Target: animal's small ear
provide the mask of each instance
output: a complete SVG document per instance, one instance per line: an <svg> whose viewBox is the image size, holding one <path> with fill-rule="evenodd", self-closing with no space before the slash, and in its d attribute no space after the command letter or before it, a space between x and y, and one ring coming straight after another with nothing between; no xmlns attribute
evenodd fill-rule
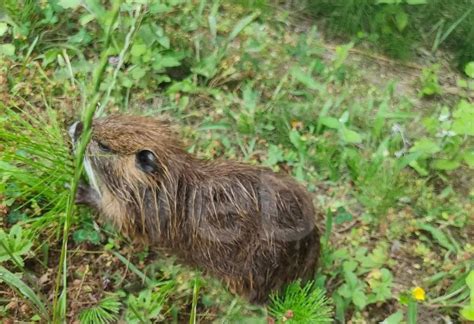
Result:
<svg viewBox="0 0 474 324"><path fill-rule="evenodd" d="M143 150L136 153L136 166L141 170L146 173L151 173L156 172L159 168L158 162L155 155L152 151L147 150Z"/></svg>

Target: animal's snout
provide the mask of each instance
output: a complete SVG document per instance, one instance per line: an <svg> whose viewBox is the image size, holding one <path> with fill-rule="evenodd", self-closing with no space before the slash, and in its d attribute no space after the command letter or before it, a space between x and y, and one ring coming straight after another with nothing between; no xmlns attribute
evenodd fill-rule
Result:
<svg viewBox="0 0 474 324"><path fill-rule="evenodd" d="M80 121L76 121L69 127L68 132L74 144L76 142L79 137L82 133L83 129L83 123Z"/></svg>

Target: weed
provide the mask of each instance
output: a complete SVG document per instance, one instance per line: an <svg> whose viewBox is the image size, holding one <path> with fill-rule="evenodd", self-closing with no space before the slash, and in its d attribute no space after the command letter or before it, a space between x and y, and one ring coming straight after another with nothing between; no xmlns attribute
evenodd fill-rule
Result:
<svg viewBox="0 0 474 324"><path fill-rule="evenodd" d="M474 270L471 270L469 274L466 279L466 284L469 288L470 292L469 304L462 308L461 311L461 316L467 320L474 320Z"/></svg>
<svg viewBox="0 0 474 324"><path fill-rule="evenodd" d="M415 1L384 0L344 1L310 0L309 9L319 17L328 17L329 29L337 33L368 40L380 48L396 58L407 59L413 56L415 45L420 44L427 46L434 52L442 45L453 49L457 54L460 68L473 59L472 42L474 38L474 28L470 22L474 16L472 8L472 2L468 0L459 1L454 4L449 4L441 0L425 1L427 0Z"/></svg>
<svg viewBox="0 0 474 324"><path fill-rule="evenodd" d="M0 282L4 282L6 283L15 290L16 290L37 309L38 312L43 319L48 320L49 316L48 308L43 299L37 294L23 281L14 274L2 266L0 266Z"/></svg>
<svg viewBox="0 0 474 324"><path fill-rule="evenodd" d="M432 67L423 69L422 74L421 80L422 88L420 92L420 95L430 96L435 95L441 94L441 87L438 80L439 66L440 65L433 65Z"/></svg>
<svg viewBox="0 0 474 324"><path fill-rule="evenodd" d="M289 285L282 296L271 296L272 302L268 312L276 319L278 323L282 322L295 323L327 323L332 322L332 306L322 290L314 285L314 282L310 282L303 286L302 286L300 282L296 282Z"/></svg>
<svg viewBox="0 0 474 324"><path fill-rule="evenodd" d="M67 198L65 186L69 179L72 169L68 151L63 135L63 131L58 119L56 112L49 108L46 114L35 113L23 115L17 111L3 107L4 116L0 121L0 144L5 147L0 163L0 168L2 172L1 181L8 198L4 201L5 205L11 208L9 219L11 223L22 221L28 223L36 234L42 233L48 236L54 236L58 235L56 226L62 223L62 217ZM27 208L34 210L29 218L23 212Z"/></svg>
<svg viewBox="0 0 474 324"><path fill-rule="evenodd" d="M173 286L169 284L152 289L150 288L140 292L138 296L130 295L127 302L127 311L125 317L128 323L150 323L154 320L163 320L163 308L165 304L167 296L170 292Z"/></svg>
<svg viewBox="0 0 474 324"><path fill-rule="evenodd" d="M472 112L473 105L462 99L452 111L447 107L442 107L439 113L424 119L423 124L431 136L419 139L414 144L409 151L418 155L417 159L409 164L422 176L428 175L427 167L431 167L437 170L450 171L457 169L464 163L468 166L472 167L471 152L467 148L471 145L471 141L470 137L473 136L474 116Z"/></svg>
<svg viewBox="0 0 474 324"><path fill-rule="evenodd" d="M24 236L24 233L20 225L16 224L10 230L7 235L3 230L0 229L0 262L9 261L13 262L19 269L24 270L24 264L22 255L30 253L30 250L32 246L31 240Z"/></svg>
<svg viewBox="0 0 474 324"><path fill-rule="evenodd" d="M0 316L26 321L41 320L103 322L203 321L264 323L268 314L261 307L253 306L227 292L220 283L165 258L161 251L139 250L102 223L98 227L87 210L71 208L75 185L81 175L81 155L90 133L83 137L73 163L65 137L65 123L86 111L82 119L88 123L97 107L97 114L120 112L165 115L179 125L190 151L205 159L230 158L267 166L279 172L290 173L310 190L320 210L326 212L323 252L315 281L304 287L294 282L284 294L274 295L269 310L276 321L313 321L319 314L331 322L332 308L326 295L334 301L334 315L338 321L374 321L394 323L420 316L427 305L432 311L428 320L468 318L471 302L470 274L473 251L470 241L470 216L473 212L470 174L473 168L472 131L472 64L464 64L465 76L459 76L457 90L448 96L435 64L422 72L419 98L402 92L396 83L372 84L381 77L365 68L369 62L352 60L351 54L358 39L329 51L315 28L289 18L289 14L265 1L242 1L244 6L226 1L131 1L113 7L110 2L86 1L21 1L23 13L4 0L0 17L0 112L0 236L1 288ZM440 1L367 1L326 1L317 9L330 14L331 23L348 32L366 31L361 37L403 56L418 38L413 29L433 14L432 2L444 5L443 22L434 20L422 27L432 48L451 46L462 30L468 38L472 12L465 10L466 0L447 7ZM426 288L426 300L417 300L410 292L414 286ZM108 292L91 305L88 298L104 290ZM53 308L41 295L56 296ZM80 269L85 263L90 271Z"/></svg>
<svg viewBox="0 0 474 324"><path fill-rule="evenodd" d="M121 304L118 300L117 296L112 295L102 299L94 307L83 309L79 315L79 319L81 324L91 324L96 323L100 324L113 323L118 320L118 314L121 308Z"/></svg>

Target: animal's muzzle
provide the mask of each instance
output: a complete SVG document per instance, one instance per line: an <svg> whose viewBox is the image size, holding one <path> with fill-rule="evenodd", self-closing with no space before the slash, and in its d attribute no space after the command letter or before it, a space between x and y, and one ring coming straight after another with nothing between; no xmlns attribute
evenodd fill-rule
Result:
<svg viewBox="0 0 474 324"><path fill-rule="evenodd" d="M68 133L72 140L72 141L74 145L82 133L83 129L83 123L80 121L76 121L69 127L68 132Z"/></svg>

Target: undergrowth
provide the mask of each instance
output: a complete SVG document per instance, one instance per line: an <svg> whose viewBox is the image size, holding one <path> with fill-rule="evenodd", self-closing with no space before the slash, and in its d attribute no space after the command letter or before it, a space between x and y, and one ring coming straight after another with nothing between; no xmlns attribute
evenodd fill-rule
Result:
<svg viewBox="0 0 474 324"><path fill-rule="evenodd" d="M474 60L474 26L472 22L474 18L474 3L470 0L448 2L441 0L339 0L333 1L321 0L308 0L309 10L319 18L325 19L328 24L328 31L346 37L352 37L362 40L366 40L396 58L406 60L413 58L417 47L421 45L433 54L440 48L447 48L453 51L457 58L457 64L462 70L467 63Z"/></svg>
<svg viewBox="0 0 474 324"><path fill-rule="evenodd" d="M473 236L473 116L474 63L466 65L464 76L457 75L456 93L447 95L438 66L428 66L404 93L395 81L373 84L370 73L350 59L353 43L339 46L333 51L324 44L317 29L294 21L285 9L270 6L264 1L219 2L182 0L124 1L114 25L108 1L29 1L0 3L0 145L0 288L0 318L29 321L62 320L86 323L110 323L122 320L132 323L200 321L264 323L268 321L319 322L374 321L390 323L410 322L416 317L425 321L470 319L472 307ZM106 114L120 112L166 116L180 126L181 135L187 140L189 151L203 158L230 158L270 167L276 171L289 173L306 186L325 215L323 250L315 281L305 285L292 283L265 308L251 305L227 292L220 283L157 252L135 247L85 209L77 209L66 218L72 176L81 166L74 164L65 129L86 108ZM387 34L392 45L403 52L411 43L411 14L420 8L349 1L342 3L335 2L318 10L334 10L333 4L341 5L337 19L348 31L368 28L371 33L384 31L369 24L388 20L394 34ZM459 29L455 28L445 39L445 30L459 14L453 12L437 28L443 31L438 38L448 45ZM350 12L354 20L342 18Z"/></svg>

